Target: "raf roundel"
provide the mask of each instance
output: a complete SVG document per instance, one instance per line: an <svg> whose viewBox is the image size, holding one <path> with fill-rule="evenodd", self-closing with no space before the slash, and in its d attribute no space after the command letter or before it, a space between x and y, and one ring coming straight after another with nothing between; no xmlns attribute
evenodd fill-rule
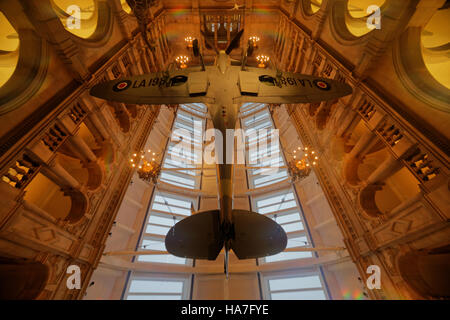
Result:
<svg viewBox="0 0 450 320"><path fill-rule="evenodd" d="M115 84L112 89L114 90L112 91L119 92L125 90L131 85L131 81L127 80L123 80Z"/></svg>
<svg viewBox="0 0 450 320"><path fill-rule="evenodd" d="M325 90L327 91L331 89L331 86L326 82L322 80L314 80L313 82L318 89Z"/></svg>

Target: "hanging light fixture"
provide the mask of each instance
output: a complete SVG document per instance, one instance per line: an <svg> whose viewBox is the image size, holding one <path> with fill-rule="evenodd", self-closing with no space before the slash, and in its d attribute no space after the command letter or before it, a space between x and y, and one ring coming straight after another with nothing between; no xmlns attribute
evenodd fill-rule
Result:
<svg viewBox="0 0 450 320"><path fill-rule="evenodd" d="M183 69L186 68L187 68L187 63L189 60L190 59L186 56L177 56L175 60L176 60L176 61L179 65L179 67Z"/></svg>
<svg viewBox="0 0 450 320"><path fill-rule="evenodd" d="M187 44L188 49L189 48L192 48L193 46L193 42L195 39L194 37L188 36L186 37L184 38L186 39L184 39Z"/></svg>
<svg viewBox="0 0 450 320"><path fill-rule="evenodd" d="M271 59L268 56L264 55L258 55L256 58L257 61L259 62L258 67L263 68L267 67L266 66L266 63Z"/></svg>
<svg viewBox="0 0 450 320"><path fill-rule="evenodd" d="M249 41L250 39L253 43L254 48L257 48L257 44L260 40L261 39L257 36L251 36L250 38L249 36Z"/></svg>
<svg viewBox="0 0 450 320"><path fill-rule="evenodd" d="M146 151L142 150L141 152L133 153L130 159L130 166L134 169L136 169L139 177L141 179L148 182L152 182L156 184L161 171L161 166L156 160L158 155L154 152L149 149Z"/></svg>
<svg viewBox="0 0 450 320"><path fill-rule="evenodd" d="M302 179L307 177L311 172L312 167L317 166L319 158L316 152L307 147L303 149L299 147L291 153L292 158L288 165L288 170L292 178L293 182L298 181Z"/></svg>

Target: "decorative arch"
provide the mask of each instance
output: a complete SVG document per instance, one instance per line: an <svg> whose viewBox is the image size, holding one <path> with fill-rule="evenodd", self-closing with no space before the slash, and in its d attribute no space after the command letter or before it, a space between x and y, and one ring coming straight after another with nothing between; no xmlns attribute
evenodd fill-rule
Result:
<svg viewBox="0 0 450 320"><path fill-rule="evenodd" d="M448 103L450 100L450 90L436 80L429 71L425 64L422 51L421 37L422 31L422 27L411 27L406 30L396 42L393 47L393 57L395 70L405 88L416 98L430 106L441 111L450 112L450 107Z"/></svg>
<svg viewBox="0 0 450 320"><path fill-rule="evenodd" d="M350 157L350 158L345 160L343 168L343 172L344 178L348 185L353 186L358 186L361 182L361 181L358 175L358 169L361 163L360 159L354 157Z"/></svg>
<svg viewBox="0 0 450 320"><path fill-rule="evenodd" d="M35 95L42 85L47 73L49 62L49 51L47 43L43 40L31 29L14 28L18 31L19 43L17 63L14 71L7 81L0 88L0 116L18 108Z"/></svg>
<svg viewBox="0 0 450 320"><path fill-rule="evenodd" d="M0 88L11 77L17 65L19 53L19 46L20 44L19 37L16 30L11 24L4 14L0 10L0 64L2 68L2 72L0 74Z"/></svg>
<svg viewBox="0 0 450 320"><path fill-rule="evenodd" d="M72 203L69 213L65 219L67 221L71 224L74 224L80 221L85 215L88 210L88 205L89 201L86 195L80 191L75 189L70 189L63 192L67 195L70 196Z"/></svg>
<svg viewBox="0 0 450 320"><path fill-rule="evenodd" d="M377 218L383 215L383 214L377 205L375 197L376 192L382 190L383 184L370 184L361 190L358 196L358 203L362 210L362 211L366 216L366 218L370 218L372 219Z"/></svg>
<svg viewBox="0 0 450 320"><path fill-rule="evenodd" d="M87 196L79 190L70 188L65 188L63 189L44 175L40 173L38 173L25 188L24 200L33 204L57 219L64 220L72 224L78 222L85 214L88 211L89 203Z"/></svg>
<svg viewBox="0 0 450 320"><path fill-rule="evenodd" d="M87 47L100 47L107 43L112 34L113 22L112 11L107 0L51 0L51 5L56 15L65 29L70 35L73 41ZM67 20L71 15L66 10L69 5L77 5L82 9L81 14L81 25L86 26L85 28L77 29L68 29ZM86 15L83 19L83 10L89 10L92 6L92 15Z"/></svg>
<svg viewBox="0 0 450 320"><path fill-rule="evenodd" d="M333 4L331 8L331 12L329 21L330 25L330 29L333 36L336 41L341 44L347 46L364 45L368 41L370 32L366 34L361 36L357 36L352 33L349 29L347 25L348 19L354 19L349 13L347 7L347 3L344 1L340 1Z"/></svg>

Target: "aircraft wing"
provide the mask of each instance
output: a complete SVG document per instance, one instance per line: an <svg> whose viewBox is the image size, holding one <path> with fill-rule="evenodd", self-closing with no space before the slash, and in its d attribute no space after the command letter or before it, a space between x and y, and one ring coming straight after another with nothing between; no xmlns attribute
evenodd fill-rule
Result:
<svg viewBox="0 0 450 320"><path fill-rule="evenodd" d="M214 99L206 96L209 85L206 72L193 68L174 71L166 75L162 72L120 78L118 79L100 83L91 88L90 95L106 100L134 104L171 104L194 103L201 103L214 102Z"/></svg>
<svg viewBox="0 0 450 320"><path fill-rule="evenodd" d="M348 95L352 93L352 88L347 84L334 80L296 73L282 72L277 76L276 72L272 70L257 68L248 68L248 71L239 71L239 87L242 97L236 98L237 102L284 103L310 103L336 99Z"/></svg>

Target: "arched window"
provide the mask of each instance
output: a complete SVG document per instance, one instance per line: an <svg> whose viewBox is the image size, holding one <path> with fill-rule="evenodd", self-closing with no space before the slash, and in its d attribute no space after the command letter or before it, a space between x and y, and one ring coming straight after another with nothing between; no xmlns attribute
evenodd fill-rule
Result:
<svg viewBox="0 0 450 320"><path fill-rule="evenodd" d="M426 67L432 76L440 83L447 88L450 89L450 78L448 72L450 69L450 60L447 58L450 53L450 35L448 31L448 22L450 19L450 8L437 10L430 20L423 29L421 35L421 45L423 59Z"/></svg>
<svg viewBox="0 0 450 320"><path fill-rule="evenodd" d="M5 15L0 11L0 87L4 85L10 78L14 72L16 68L18 62L19 54L19 37L17 32L9 22Z"/></svg>

